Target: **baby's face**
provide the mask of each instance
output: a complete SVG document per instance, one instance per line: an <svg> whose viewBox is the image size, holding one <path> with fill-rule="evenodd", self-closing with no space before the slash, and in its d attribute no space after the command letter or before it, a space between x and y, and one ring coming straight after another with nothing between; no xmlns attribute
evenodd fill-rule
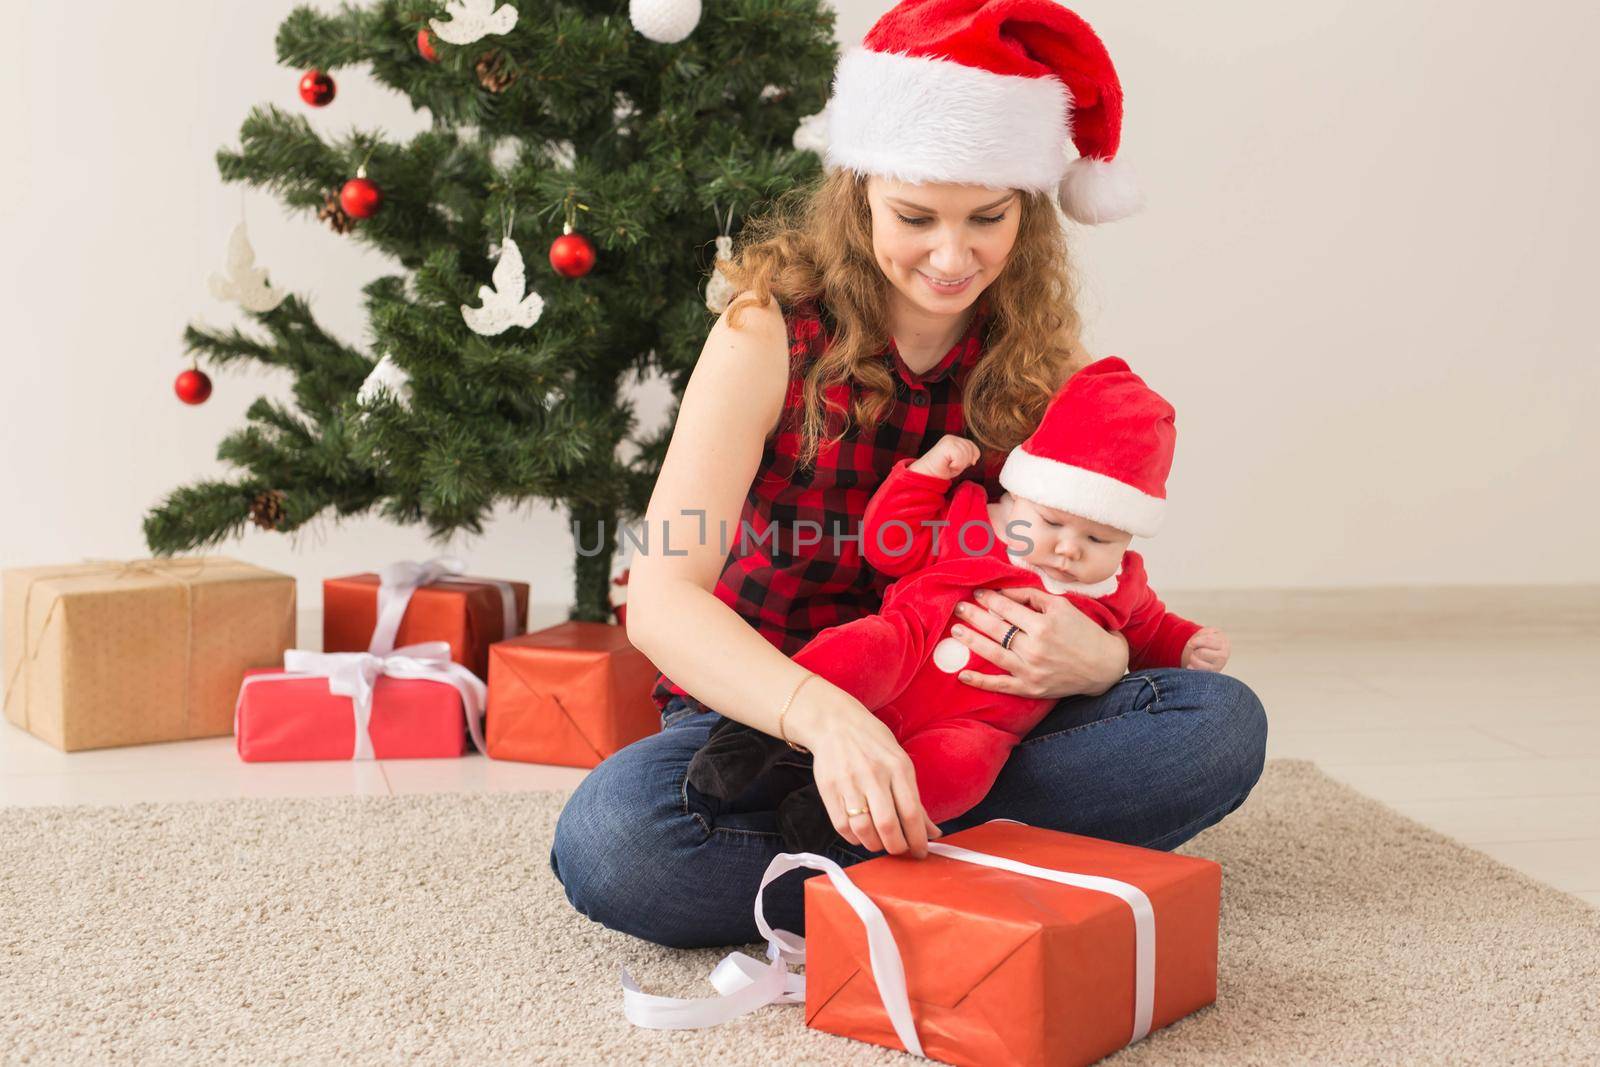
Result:
<svg viewBox="0 0 1600 1067"><path fill-rule="evenodd" d="M1116 574L1132 538L1127 532L1008 493L1009 507L1005 527L1000 533L1007 548L1058 580L1071 583L1097 583Z"/></svg>

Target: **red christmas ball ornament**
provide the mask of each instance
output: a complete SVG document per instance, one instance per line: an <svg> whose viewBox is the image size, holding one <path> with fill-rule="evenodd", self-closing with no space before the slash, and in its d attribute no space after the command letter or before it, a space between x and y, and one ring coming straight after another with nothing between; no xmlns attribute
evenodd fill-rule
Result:
<svg viewBox="0 0 1600 1067"><path fill-rule="evenodd" d="M334 99L336 92L335 82L328 74L313 68L303 75L299 83L299 95L309 106L320 107L325 106Z"/></svg>
<svg viewBox="0 0 1600 1067"><path fill-rule="evenodd" d="M366 171L364 166L358 169L357 176L343 184L339 196L340 205L344 212L352 217L362 219L370 218L378 212L383 202L383 192L377 184L366 177Z"/></svg>
<svg viewBox="0 0 1600 1067"><path fill-rule="evenodd" d="M439 57L434 47L431 33L426 27L418 30L416 37L416 44L419 54L429 63L438 62Z"/></svg>
<svg viewBox="0 0 1600 1067"><path fill-rule="evenodd" d="M589 240L579 233L572 232L570 229L552 243L549 255L550 264L559 273L566 277L575 278L587 274L592 268L596 260L596 252Z"/></svg>
<svg viewBox="0 0 1600 1067"><path fill-rule="evenodd" d="M212 382L205 373L195 368L190 368L179 373L174 382L174 392L181 401L190 405L202 404L212 393Z"/></svg>

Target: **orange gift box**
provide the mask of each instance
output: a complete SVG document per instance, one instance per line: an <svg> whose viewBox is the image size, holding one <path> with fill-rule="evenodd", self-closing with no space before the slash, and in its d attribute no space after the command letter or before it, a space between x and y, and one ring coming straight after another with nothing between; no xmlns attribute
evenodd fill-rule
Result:
<svg viewBox="0 0 1600 1067"><path fill-rule="evenodd" d="M503 595L499 584L486 580L452 576L416 588L407 605L394 641L395 648L437 640L449 642L452 659L484 679L490 644L515 634L506 634ZM367 651L377 625L380 576L373 572L323 580L323 652ZM529 591L528 583L510 582L515 598L516 634L525 628Z"/></svg>
<svg viewBox="0 0 1600 1067"><path fill-rule="evenodd" d="M649 697L657 672L649 660L628 641L624 627L596 622L570 621L490 646L486 738L488 755L499 759L590 768L632 742L660 731L660 713Z"/></svg>
<svg viewBox="0 0 1600 1067"><path fill-rule="evenodd" d="M848 878L880 908L902 956L911 1015L926 1056L952 1064L1090 1064L1129 1044L1136 1036L1136 926L1131 904L1116 895L930 853L926 860L886 855L845 868ZM1148 1029L1157 1030L1215 1001L1221 868L1211 861L1003 821L994 821L943 837L941 843L1051 870L1118 880L1142 889L1154 914L1153 1000ZM805 1015L812 1028L903 1050L875 983L864 924L827 876L805 880Z"/></svg>

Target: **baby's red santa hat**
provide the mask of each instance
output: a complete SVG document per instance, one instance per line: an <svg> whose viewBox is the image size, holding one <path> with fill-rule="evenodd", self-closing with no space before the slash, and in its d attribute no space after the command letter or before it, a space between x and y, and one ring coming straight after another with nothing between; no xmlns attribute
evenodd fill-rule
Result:
<svg viewBox="0 0 1600 1067"><path fill-rule="evenodd" d="M1073 374L1052 399L1034 433L1010 452L999 474L999 483L1011 493L1042 505L1072 513L1144 538L1156 535L1166 507L1165 483L1174 457L1175 413L1171 405L1147 386L1121 358L1107 356Z"/></svg>
<svg viewBox="0 0 1600 1067"><path fill-rule="evenodd" d="M861 47L850 49L839 62L826 115L825 165L912 182L942 182L1054 192L1066 214L1080 223L1108 222L1136 212L1144 201L1129 167L1117 158L1123 110L1123 92L1103 43L1084 19L1054 0L903 0L870 28ZM1079 155L1069 163L1066 149L1069 138Z"/></svg>

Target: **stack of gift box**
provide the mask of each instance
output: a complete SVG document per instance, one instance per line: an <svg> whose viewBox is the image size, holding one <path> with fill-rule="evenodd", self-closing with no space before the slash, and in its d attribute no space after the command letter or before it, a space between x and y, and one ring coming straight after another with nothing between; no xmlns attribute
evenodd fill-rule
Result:
<svg viewBox="0 0 1600 1067"><path fill-rule="evenodd" d="M324 580L323 650L295 650L296 586L292 577L223 556L7 569L4 573L4 707L7 720L65 751L234 734L239 757L247 761L461 757L473 748L493 758L586 767L660 728L649 692L656 671L618 625L570 621L527 634L528 583L468 576L460 560L403 561L369 573Z"/></svg>
<svg viewBox="0 0 1600 1067"><path fill-rule="evenodd" d="M234 734L239 756L248 761L464 756L472 746L494 758L589 767L660 727L648 693L655 671L618 625L571 621L527 634L528 584L468 576L458 559L406 562L325 582L323 651L295 649L296 584L291 577L220 556L15 569L4 571L5 716L60 749L73 750ZM698 1002L651 995L623 972L623 1010L638 1025L662 1028L705 1027L772 1003L803 1005L807 1026L955 1064L1085 1064L1210 1004L1215 999L1221 870L1212 862L996 820L930 843L930 857L882 856L847 868L810 853L777 855L755 895L756 924L769 938L766 962L734 952L710 976L721 996ZM804 884L806 937L770 929L761 912L766 884L796 866L824 871Z"/></svg>

